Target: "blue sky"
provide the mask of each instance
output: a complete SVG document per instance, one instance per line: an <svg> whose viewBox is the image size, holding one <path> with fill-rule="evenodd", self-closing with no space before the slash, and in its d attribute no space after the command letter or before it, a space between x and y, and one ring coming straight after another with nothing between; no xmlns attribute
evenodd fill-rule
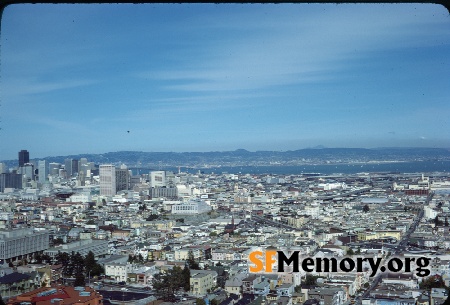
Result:
<svg viewBox="0 0 450 305"><path fill-rule="evenodd" d="M84 153L99 153L124 150L155 151L218 151L242 148L250 150L292 150L320 145L331 147L450 147L450 15L443 6L428 4L193 4L99 4L19 5L6 6L1 23L1 53L0 160L16 159L18 150L28 149L31 158Z"/></svg>

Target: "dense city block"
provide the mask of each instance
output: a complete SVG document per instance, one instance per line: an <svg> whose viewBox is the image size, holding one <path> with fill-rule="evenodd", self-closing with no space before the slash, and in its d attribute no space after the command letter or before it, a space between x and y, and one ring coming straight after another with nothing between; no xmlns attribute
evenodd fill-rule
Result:
<svg viewBox="0 0 450 305"><path fill-rule="evenodd" d="M61 163L44 160L31 160L28 151L21 150L15 167L0 164L0 293L5 304L197 304L282 305L305 304L332 305L357 304L441 304L447 300L450 283L450 175L444 171L402 173L398 172L310 173L295 174L210 172L177 170L153 170L133 169L123 163L96 163L84 158L77 159L67 158Z"/></svg>

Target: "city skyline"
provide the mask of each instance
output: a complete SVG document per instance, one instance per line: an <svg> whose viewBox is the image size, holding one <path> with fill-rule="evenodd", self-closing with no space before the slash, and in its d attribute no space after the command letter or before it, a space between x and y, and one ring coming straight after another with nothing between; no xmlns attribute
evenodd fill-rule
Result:
<svg viewBox="0 0 450 305"><path fill-rule="evenodd" d="M0 160L16 159L18 150L27 149L36 159L49 156L116 151L229 151L241 148L249 150L293 150L321 145L328 147L450 147L450 113L448 80L450 76L450 32L448 12L443 6L430 4L250 4L203 4L83 5L21 4L7 6L3 12L1 36L2 93L0 135Z"/></svg>

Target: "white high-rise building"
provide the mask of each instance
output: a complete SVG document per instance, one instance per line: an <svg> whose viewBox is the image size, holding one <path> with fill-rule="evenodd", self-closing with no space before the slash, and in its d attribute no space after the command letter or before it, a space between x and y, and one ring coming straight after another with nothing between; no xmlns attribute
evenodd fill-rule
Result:
<svg viewBox="0 0 450 305"><path fill-rule="evenodd" d="M116 170L114 165L101 165L99 166L100 188L100 195L103 196L114 196L116 193Z"/></svg>
<svg viewBox="0 0 450 305"><path fill-rule="evenodd" d="M5 173L6 173L6 165L5 164L0 162L0 174Z"/></svg>
<svg viewBox="0 0 450 305"><path fill-rule="evenodd" d="M80 167L84 166L82 165L87 165L88 163L88 162L87 158L80 158L79 163Z"/></svg>
<svg viewBox="0 0 450 305"><path fill-rule="evenodd" d="M39 160L38 163L38 181L41 183L46 183L44 182L48 179L49 169L48 162L45 160Z"/></svg>
<svg viewBox="0 0 450 305"><path fill-rule="evenodd" d="M151 171L150 174L150 187L161 187L166 186L166 178L165 171Z"/></svg>
<svg viewBox="0 0 450 305"><path fill-rule="evenodd" d="M61 164L53 162L51 163L49 163L49 174L53 176L57 176L59 175L59 171L61 167Z"/></svg>
<svg viewBox="0 0 450 305"><path fill-rule="evenodd" d="M20 172L23 176L24 179L30 181L30 180L34 180L34 165L30 163L26 163L21 167L20 168Z"/></svg>

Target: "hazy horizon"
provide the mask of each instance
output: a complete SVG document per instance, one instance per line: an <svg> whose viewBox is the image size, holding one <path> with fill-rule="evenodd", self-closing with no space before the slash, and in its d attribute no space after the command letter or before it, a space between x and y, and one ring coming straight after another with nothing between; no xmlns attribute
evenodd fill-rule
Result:
<svg viewBox="0 0 450 305"><path fill-rule="evenodd" d="M60 155L55 154L43 156L34 156L32 152L28 151L30 155L30 160L36 160L48 158L53 158L70 156L85 155L101 155L111 153L129 152L152 153L181 153L179 154L188 153L213 153L220 152L218 153L233 152L243 150L253 153L266 151L269 152L285 152L301 150L309 150L332 149L365 149L369 150L396 149L442 149L450 151L450 148L424 147L371 147L367 148L359 147L319 147L321 145L314 147L309 147L287 150L249 150L244 148L240 148L229 150L221 150L199 151L154 151L132 150L105 151L101 152L91 153L75 153ZM7 159L0 159L0 162L5 161L13 161L18 160L17 156L15 158ZM18 155L19 151L18 150L17 154ZM21 148L25 150L25 148Z"/></svg>
<svg viewBox="0 0 450 305"><path fill-rule="evenodd" d="M242 148L251 151L287 151L319 146L349 148L410 147L450 148L450 85L450 21L446 8L435 4L97 4L12 4L4 9L1 27L1 67L0 160L15 160L19 150L28 149L31 158L126 151L161 152L198 152L231 151Z"/></svg>

